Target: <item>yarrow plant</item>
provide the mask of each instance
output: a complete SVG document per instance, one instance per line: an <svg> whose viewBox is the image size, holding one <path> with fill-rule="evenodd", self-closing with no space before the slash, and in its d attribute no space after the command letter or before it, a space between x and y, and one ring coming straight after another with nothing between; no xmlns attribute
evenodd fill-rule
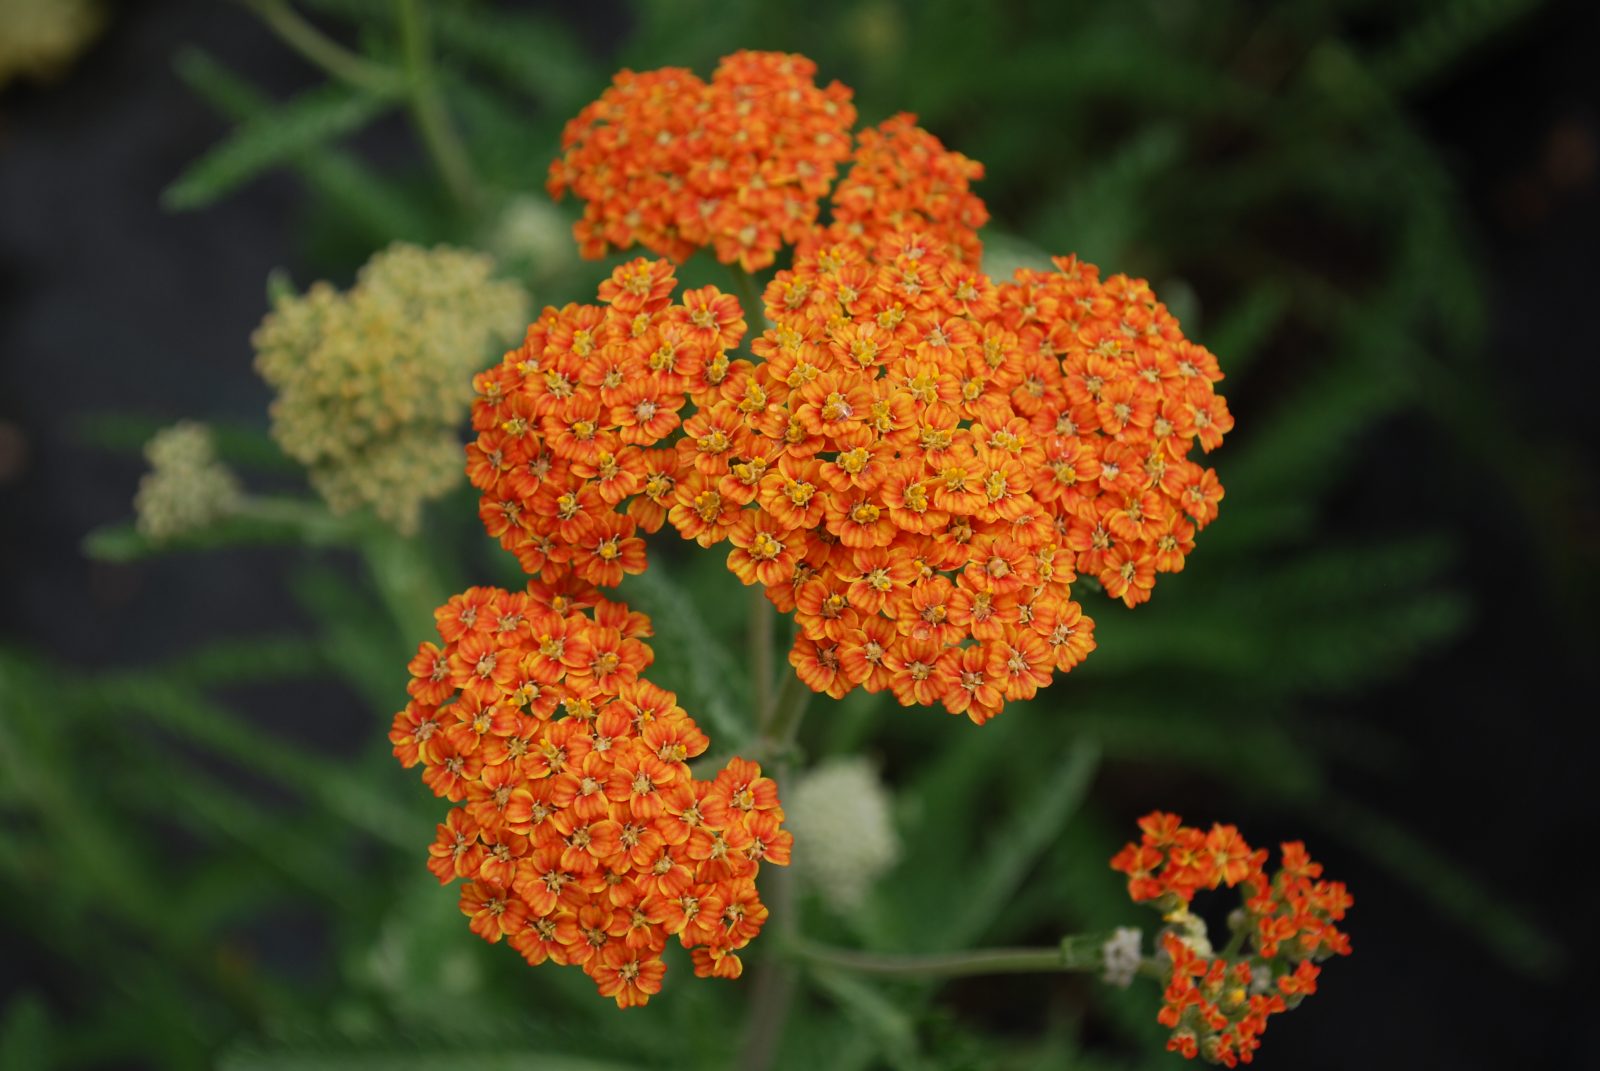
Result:
<svg viewBox="0 0 1600 1071"><path fill-rule="evenodd" d="M710 743L672 694L647 683L649 620L602 593L650 567L644 537L669 527L695 546L725 548L728 568L754 592L751 665L758 731L753 754L785 772L806 696L889 691L903 706L940 707L982 725L1094 651L1094 625L1074 596L1080 580L1132 609L1150 598L1159 574L1181 571L1224 495L1215 472L1200 462L1232 428L1216 357L1189 339L1143 279L1109 275L1071 255L999 280L982 271L984 204L969 188L983 170L902 115L858 133L849 89L815 84L815 65L799 56L743 51L725 59L708 82L681 68L627 73L569 123L547 187L584 203L573 235L586 258L641 247L656 255L620 262L591 303L545 308L498 365L476 375L466 467L484 525L530 576L526 592L473 587L436 611L440 643L423 643L411 665L410 701L390 735L398 758L455 807L439 826L429 867L442 882L465 880L460 906L482 938L511 943L528 961L580 965L620 1007L645 1003L659 988L670 938L691 949L696 974L735 978L768 913L755 889L761 863L789 862L778 784L753 761L733 758L708 780L689 765ZM889 957L825 948L790 935L780 953L879 974L1089 969L1120 985L1143 973L1164 978L1172 1050L1226 1064L1250 1061L1267 1018L1314 991L1319 960L1350 948L1338 929L1350 898L1293 844L1273 878L1230 826L1199 833L1158 812L1112 864L1130 876L1130 894L1163 910L1167 926L1149 958L1139 930L1067 938L1053 949ZM1225 885L1245 894L1234 942L1215 954L1188 906L1196 891ZM793 616L792 683L774 700L769 665L772 611ZM702 248L731 269L733 288L679 289L675 265ZM875 804L883 845L871 864L881 871L896 855L886 806Z"/></svg>

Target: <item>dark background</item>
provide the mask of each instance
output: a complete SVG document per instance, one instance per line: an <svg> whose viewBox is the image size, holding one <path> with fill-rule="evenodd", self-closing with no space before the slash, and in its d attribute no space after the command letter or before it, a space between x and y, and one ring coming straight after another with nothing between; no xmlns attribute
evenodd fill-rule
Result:
<svg viewBox="0 0 1600 1071"><path fill-rule="evenodd" d="M1533 972L1516 972L1393 874L1341 846L1319 853L1356 892L1355 958L1334 965L1308 1008L1273 1023L1264 1067L1581 1066L1592 1044L1590 859L1595 821L1591 722L1595 712L1596 480L1596 250L1600 248L1600 5L1552 4L1521 20L1409 101L1418 126L1451 164L1485 275L1493 409L1452 427L1422 411L1397 415L1353 443L1359 476L1342 481L1321 521L1329 532L1441 525L1459 538L1449 577L1470 596L1472 625L1460 638L1412 663L1399 677L1323 703L1326 722L1358 749L1369 728L1396 734L1405 746L1391 761L1334 765L1340 792L1407 827L1540 927L1559 954ZM125 519L142 464L136 454L106 450L91 425L108 413L166 422L188 416L261 426L270 392L250 369L249 335L265 310L263 279L277 267L309 280L323 271L307 248L303 189L292 176L271 173L204 213L170 214L158 205L160 190L219 135L219 122L170 73L178 46L197 42L279 95L311 83L314 73L230 4L141 3L118 6L105 33L58 83L6 89L0 107L0 638L81 672L166 659L209 637L299 627L304 615L287 592L285 552L248 549L116 565L87 561L78 545L91 528ZM287 688L243 702L277 731L333 756L355 756L372 727L341 686L330 684ZM1132 819L1159 789L1170 809L1220 812L1213 782L1160 775L1136 763L1110 766L1103 785L1114 811ZM71 1021L74 975L8 929L0 994L40 987ZM376 165L414 166L414 146L399 120L385 120L354 143ZM301 919L275 929L276 954L311 972L326 954L317 923ZM1229 815L1258 842L1297 834L1296 824L1243 794ZM622 36L626 12L590 7L572 19L602 61ZM1290 243L1337 243L1315 219L1281 219ZM974 985L952 987L945 1000L1006 1023ZM1294 377L1252 384L1259 405ZM1516 439L1519 473L1495 465Z"/></svg>

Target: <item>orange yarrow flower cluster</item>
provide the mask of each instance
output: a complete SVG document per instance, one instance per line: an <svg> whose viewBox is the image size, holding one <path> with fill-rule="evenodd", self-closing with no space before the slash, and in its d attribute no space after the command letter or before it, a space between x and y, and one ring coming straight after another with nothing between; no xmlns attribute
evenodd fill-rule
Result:
<svg viewBox="0 0 1600 1071"><path fill-rule="evenodd" d="M1025 272L998 286L969 263L946 255L939 235L893 231L867 254L855 243L819 240L800 249L794 269L778 273L764 294L770 328L751 347L759 359L746 377L738 361L721 399L695 417L746 435L746 453L719 458L709 474L754 485L754 502L726 528L731 568L746 584L757 583L802 625L790 661L813 690L839 697L855 687L892 691L905 705L941 704L980 723L1077 665L1094 648L1093 623L1068 595L1076 575L1087 572L1130 607L1148 599L1157 573L1181 570L1197 530L1213 519L1221 492L1213 474L1186 457L1197 440L1208 451L1232 423L1212 384L1221 375L1210 352L1183 339L1176 322L1143 282L1119 275L1102 282L1093 266L1059 257L1054 273ZM721 532L683 532L703 541L720 541Z"/></svg>
<svg viewBox="0 0 1600 1071"><path fill-rule="evenodd" d="M819 203L851 149L850 132L856 117L849 90L837 82L820 89L815 83L816 64L799 55L743 51L725 58L707 83L687 69L668 68L642 73L623 70L601 97L568 123L563 136L563 155L551 165L547 188L557 199L570 190L585 202L584 216L573 228L582 255L593 258L637 244L679 262L701 246L711 246L721 261L755 271L771 264L782 245L795 243L817 223Z"/></svg>
<svg viewBox="0 0 1600 1071"><path fill-rule="evenodd" d="M1140 820L1141 840L1127 845L1110 861L1113 868L1127 875L1130 898L1162 910L1174 927L1163 933L1160 944L1170 966L1159 1021L1173 1031L1168 1050L1231 1067L1252 1061L1270 1016L1291 1008L1316 990L1321 960L1352 952L1348 936L1336 926L1354 903L1343 883L1322 880L1322 867L1310 858L1301 842L1284 843L1280 868L1270 876L1266 873L1267 851L1251 849L1232 825L1215 824L1209 831L1184 826L1177 815L1154 812ZM1242 928L1246 951L1240 956L1213 955L1200 921L1187 910L1197 892L1224 886L1241 889L1244 904L1235 928Z"/></svg>
<svg viewBox="0 0 1600 1071"><path fill-rule="evenodd" d="M856 116L849 89L836 82L819 89L814 62L793 54L741 51L724 58L708 83L680 67L618 74L610 88L566 125L562 156L552 163L546 188L558 199L570 190L585 203L583 217L573 226L582 256L594 258L638 245L677 262L708 246L719 260L753 272L770 266L783 246L796 246L824 230L831 241L861 241L869 248L886 233L914 229L939 236L945 254L976 263L982 253L976 232L989 218L984 204L968 187L983 174L982 165L948 149L904 113L851 137ZM831 226L820 225L820 202L831 189ZM834 182L844 164L849 174Z"/></svg>
<svg viewBox="0 0 1600 1071"><path fill-rule="evenodd" d="M696 416L684 426L686 404L709 405L718 400L734 369L727 352L741 341L747 327L738 300L711 287L685 292L679 304L671 303L676 281L670 263L640 259L620 266L599 290L604 304L546 308L519 348L506 354L500 366L476 376L473 421L479 437L468 448L468 478L481 492L480 515L489 533L515 554L526 572L553 580L569 574L592 584L613 586L646 567L645 548L637 533L658 531L672 510L700 511L708 488L693 462L697 454L732 450L726 429L709 427Z"/></svg>
<svg viewBox="0 0 1600 1071"><path fill-rule="evenodd" d="M969 187L983 169L900 115L861 135L848 172L832 187L830 223L792 199L758 241L725 245L727 230L690 227L787 196L822 196L840 159L830 123L850 124L847 90L816 90L810 61L769 53L736 53L706 85L684 70L629 73L571 124L566 155L552 167L551 190L573 189L589 203L579 233L590 255L637 242L678 259L704 243L747 268L768 264L780 242L796 244L793 268L778 273L764 292L766 326L744 357L729 357L747 329L737 300L707 287L672 305L671 266L642 259L621 267L600 292L605 305L546 309L523 346L479 379L469 466L486 525L530 572L612 585L646 565L640 533L668 524L703 546L730 543L729 567L802 626L790 659L810 688L837 697L856 687L892 691L904 705L941 705L980 724L1076 665L1094 648L1093 623L1069 594L1079 573L1131 607L1148 599L1158 573L1179 571L1223 495L1214 471L1189 459L1194 445L1209 453L1232 426L1214 356L1189 340L1143 280L1111 276L1071 257L999 284L978 270L986 208ZM826 157L798 166L803 130ZM699 112L721 117L700 134L691 122Z"/></svg>
<svg viewBox="0 0 1600 1071"><path fill-rule="evenodd" d="M712 781L695 778L686 763L707 750L709 740L669 693L641 676L654 657L643 639L652 631L647 617L599 596L591 584L531 582L525 593L475 586L435 611L441 644L423 643L410 665L409 703L396 717L389 739L402 766L421 766L427 787L455 805L437 831L428 866L442 884L464 879L460 905L474 932L492 944L505 940L529 962L580 966L619 1007L642 1005L661 988L663 951L672 937L690 950L697 976L738 977L743 967L737 952L759 932L768 915L754 884L762 862L787 865L791 846L775 784L753 762L732 758Z"/></svg>
<svg viewBox="0 0 1600 1071"><path fill-rule="evenodd" d="M729 357L748 329L737 299L708 286L673 302L672 266L643 258L620 266L600 289L604 304L547 308L520 347L478 378L468 469L486 526L529 572L611 586L646 567L641 537L667 524L704 546L730 543L729 567L802 626L790 660L812 689L837 697L856 687L892 691L904 705L939 705L980 723L1077 665L1094 648L1093 623L1068 595L1075 576L1086 571L1130 607L1148 598L1158 573L1181 570L1197 532L1215 516L1222 489L1187 453L1216 446L1231 420L1212 383L1221 376L1209 351L1187 341L1144 283L1119 275L1101 283L1095 268L1069 257L998 286L968 263L943 254L938 236L894 231L867 255L854 240L815 241L764 292L768 329L751 343L752 359Z"/></svg>

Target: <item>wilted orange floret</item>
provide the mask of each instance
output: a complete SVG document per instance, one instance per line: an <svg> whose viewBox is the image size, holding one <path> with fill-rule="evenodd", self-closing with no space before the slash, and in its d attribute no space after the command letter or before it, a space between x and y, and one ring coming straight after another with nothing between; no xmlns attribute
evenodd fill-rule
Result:
<svg viewBox="0 0 1600 1071"><path fill-rule="evenodd" d="M822 89L814 83L815 63L799 55L743 51L725 58L707 83L686 69L668 68L642 73L622 71L603 94L566 125L562 155L550 168L548 188L558 198L569 189L585 202L584 216L573 229L583 255L597 258L609 250L641 246L680 262L700 246L711 246L719 260L754 271L770 265L781 245L797 243L818 219L818 205L850 151L855 112L849 90L836 82Z"/></svg>
<svg viewBox="0 0 1600 1071"><path fill-rule="evenodd" d="M1299 842L1283 843L1281 868L1269 878L1265 869L1268 852L1251 849L1234 826L1217 824L1208 831L1184 826L1178 816L1156 811L1140 820L1142 839L1128 844L1110 861L1113 868L1127 875L1130 897L1158 908L1173 925L1160 939L1170 969L1159 1021L1172 1031L1168 1050L1230 1066L1251 1062L1269 1017L1294 1006L1316 990L1321 960L1351 952L1348 936L1336 927L1354 902L1343 884L1321 880L1322 869ZM1224 886L1241 888L1243 915L1237 922L1245 948L1241 954L1213 956L1201 922L1187 909L1196 892Z"/></svg>
<svg viewBox="0 0 1600 1071"><path fill-rule="evenodd" d="M686 762L704 753L710 742L670 694L640 676L652 660L649 619L601 597L589 584L532 582L525 593L473 587L436 611L443 647L424 643L412 664L411 703L396 716L390 739L403 766L421 765L429 788L457 805L439 826L427 866L442 883L464 879L460 905L474 932L493 944L504 939L530 962L579 965L620 1008L643 1004L660 989L665 945L671 937L693 951L697 975L738 977L739 951L759 932L768 914L754 885L762 862L787 865L790 847L776 786L755 763L734 758L710 781L693 778Z"/></svg>

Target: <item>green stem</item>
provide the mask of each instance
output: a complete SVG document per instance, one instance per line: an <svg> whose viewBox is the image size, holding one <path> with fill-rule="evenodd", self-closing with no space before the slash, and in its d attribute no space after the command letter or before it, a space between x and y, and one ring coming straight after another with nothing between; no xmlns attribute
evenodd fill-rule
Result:
<svg viewBox="0 0 1600 1071"><path fill-rule="evenodd" d="M352 86L380 95L394 95L402 89L404 83L397 73L350 51L328 37L303 18L283 0L243 0L281 40L298 53L334 77Z"/></svg>
<svg viewBox="0 0 1600 1071"><path fill-rule="evenodd" d="M426 20L420 0L396 0L397 10L412 113L422 139L453 198L462 209L474 209L478 202L477 184L463 143L449 119L436 83Z"/></svg>
<svg viewBox="0 0 1600 1071"><path fill-rule="evenodd" d="M947 978L979 975L1097 970L1099 964L1071 963L1063 947L1031 948L1000 948L920 955L874 953L833 947L813 942L801 942L792 947L793 955L804 962L874 975L931 978Z"/></svg>
<svg viewBox="0 0 1600 1071"><path fill-rule="evenodd" d="M433 612L448 598L448 589L439 577L420 540L406 537L386 526L375 525L359 545L375 585L397 628L407 650L414 650L417 637L430 634L433 626Z"/></svg>
<svg viewBox="0 0 1600 1071"><path fill-rule="evenodd" d="M767 958L757 968L748 1019L738 1067L745 1071L764 1071L775 1063L796 990L795 966L776 958ZM794 741L812 691L791 671L786 676L776 700L761 712L758 737L753 746L758 761L772 766L772 776L781 785L787 784L793 769ZM768 905L770 925L776 929L780 944L797 942L799 922L794 876L785 868L773 868L770 878L764 878L762 894Z"/></svg>
<svg viewBox="0 0 1600 1071"><path fill-rule="evenodd" d="M1238 955L1243 948L1250 931L1250 926L1247 919L1234 929L1229 941L1220 954L1222 958L1231 960Z"/></svg>
<svg viewBox="0 0 1600 1071"><path fill-rule="evenodd" d="M798 729L812 694L810 689L794 672L786 673L776 699L760 723L758 738L753 745L758 761L773 763L781 769L787 765L798 734Z"/></svg>
<svg viewBox="0 0 1600 1071"><path fill-rule="evenodd" d="M748 651L752 699L758 726L766 724L772 717L773 695L773 649L775 620L776 614L761 585L757 584L749 588Z"/></svg>
<svg viewBox="0 0 1600 1071"><path fill-rule="evenodd" d="M765 329L767 325L761 291L755 277L736 263L729 266L747 325L743 349L748 352L751 338Z"/></svg>

